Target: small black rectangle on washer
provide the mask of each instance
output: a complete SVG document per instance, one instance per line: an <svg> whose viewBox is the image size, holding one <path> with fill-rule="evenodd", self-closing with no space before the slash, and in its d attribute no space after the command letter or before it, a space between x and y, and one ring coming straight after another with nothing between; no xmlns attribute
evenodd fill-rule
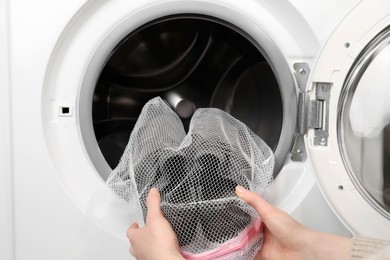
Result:
<svg viewBox="0 0 390 260"><path fill-rule="evenodd" d="M63 110L61 111L63 115L64 114L69 114L70 112L70 108L68 107L62 107L61 109Z"/></svg>

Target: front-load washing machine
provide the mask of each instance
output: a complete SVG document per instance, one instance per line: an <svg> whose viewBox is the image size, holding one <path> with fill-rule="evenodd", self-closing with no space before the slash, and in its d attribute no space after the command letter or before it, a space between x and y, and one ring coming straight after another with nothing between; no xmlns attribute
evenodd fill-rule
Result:
<svg viewBox="0 0 390 260"><path fill-rule="evenodd" d="M358 234L388 238L390 227L388 205L383 195L388 181L386 170L386 133L379 126L375 137L365 135L357 107L370 111L369 105L359 105L366 89L360 82L372 76L370 71L380 68L388 40L390 5L383 0L365 1L356 0L344 1L342 5L335 1L244 1L222 0L72 1L32 1L2 1L1 50L2 95L1 100L1 201L5 206L0 209L0 259L128 259L129 255L125 232L129 224L126 215L110 207L100 193L105 180L118 161L142 106L149 99L156 96L164 98L177 113L186 127L195 108L209 106L221 108L244 122L274 149L276 161L275 178L270 199L273 204L285 210L302 223L314 229L344 235ZM325 41L324 49L315 64L314 60ZM328 38L337 25L336 32Z"/></svg>

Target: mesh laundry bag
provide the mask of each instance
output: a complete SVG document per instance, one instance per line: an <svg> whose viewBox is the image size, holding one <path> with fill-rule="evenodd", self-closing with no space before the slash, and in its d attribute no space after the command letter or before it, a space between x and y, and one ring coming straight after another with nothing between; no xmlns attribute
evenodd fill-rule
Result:
<svg viewBox="0 0 390 260"><path fill-rule="evenodd" d="M131 134L129 142L119 163L107 180L107 184L120 198L126 202L131 212L131 221L143 226L147 214L146 197L151 187L156 187L161 193L161 209L177 235L183 256L189 259L250 259L255 255L262 243L261 222L259 216L252 208L236 197L234 190L238 184L264 196L271 182L274 162L272 150L244 124L223 111L213 108L198 109L193 115L187 135L179 118L161 98L154 98L145 105Z"/></svg>

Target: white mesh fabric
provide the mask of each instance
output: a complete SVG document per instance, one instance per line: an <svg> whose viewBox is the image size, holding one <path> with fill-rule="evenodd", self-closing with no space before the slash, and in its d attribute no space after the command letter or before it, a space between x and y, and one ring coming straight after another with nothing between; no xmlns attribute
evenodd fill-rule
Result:
<svg viewBox="0 0 390 260"><path fill-rule="evenodd" d="M222 244L235 238L238 234L258 220L259 216L252 208L236 197L234 190L238 184L264 196L272 180L274 161L272 150L244 124L223 111L213 108L198 109L192 117L187 135L179 118L161 98L154 98L145 105L131 134L129 142L119 163L107 180L107 185L128 204L131 212L131 221L143 226L146 215L146 197L151 187L155 187L161 192L161 209L176 233L182 250L186 252L197 254L217 248ZM252 249L261 247L262 234L258 234L257 238L249 243L246 248L236 252L237 258L248 256L252 257L257 250Z"/></svg>

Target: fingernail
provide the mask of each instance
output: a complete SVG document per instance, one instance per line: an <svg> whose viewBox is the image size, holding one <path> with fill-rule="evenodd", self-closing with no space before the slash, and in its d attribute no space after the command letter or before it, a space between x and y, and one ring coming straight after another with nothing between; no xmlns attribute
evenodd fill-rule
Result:
<svg viewBox="0 0 390 260"><path fill-rule="evenodd" d="M157 188L154 187L150 189L149 193L152 195L156 195L158 192Z"/></svg>
<svg viewBox="0 0 390 260"><path fill-rule="evenodd" d="M248 192L246 191L248 190L243 187L239 185L237 185L236 188L236 192L239 193L244 194L242 193Z"/></svg>

